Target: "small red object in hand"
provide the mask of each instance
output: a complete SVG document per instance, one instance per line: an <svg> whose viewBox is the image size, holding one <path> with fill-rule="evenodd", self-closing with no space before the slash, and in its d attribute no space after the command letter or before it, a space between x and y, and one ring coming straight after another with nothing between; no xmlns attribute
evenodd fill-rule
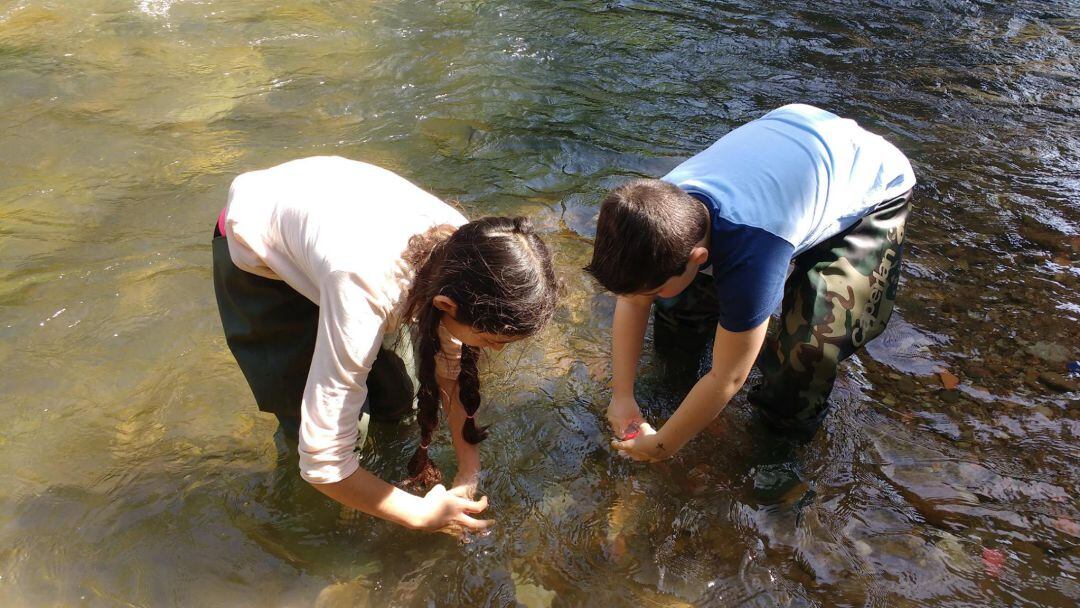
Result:
<svg viewBox="0 0 1080 608"><path fill-rule="evenodd" d="M621 440L626 441L634 438L639 435L640 431L640 422L632 422L624 431L621 437Z"/></svg>

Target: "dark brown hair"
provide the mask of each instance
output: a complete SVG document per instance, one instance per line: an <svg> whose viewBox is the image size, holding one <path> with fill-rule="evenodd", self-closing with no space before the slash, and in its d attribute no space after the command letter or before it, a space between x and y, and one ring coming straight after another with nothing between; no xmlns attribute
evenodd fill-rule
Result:
<svg viewBox="0 0 1080 608"><path fill-rule="evenodd" d="M677 186L655 179L638 179L611 190L602 202L598 220L592 260L585 268L605 289L617 294L628 294L654 289L685 270L692 248L705 237L708 226L707 212L699 201Z"/></svg>
<svg viewBox="0 0 1080 608"><path fill-rule="evenodd" d="M452 228L442 227L413 238L404 257L417 271L405 304L404 319L415 319L418 332L418 420L421 432L421 443L409 464L410 477L403 485L417 490L429 487L441 481L441 475L427 453L439 416L440 391L437 383L435 358L441 347L438 331L443 312L431 304L436 295L448 296L457 304L456 320L471 326L477 331L504 336L525 337L539 332L553 315L557 301L557 284L550 252L526 218L486 217L465 224L446 237ZM463 428L463 437L475 445L486 437L486 428L478 427L473 418L480 404L476 349L463 344L458 381L460 399L468 417Z"/></svg>

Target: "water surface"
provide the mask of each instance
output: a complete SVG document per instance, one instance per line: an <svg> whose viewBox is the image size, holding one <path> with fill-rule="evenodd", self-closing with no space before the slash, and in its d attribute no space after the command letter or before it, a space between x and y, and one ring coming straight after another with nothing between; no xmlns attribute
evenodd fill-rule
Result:
<svg viewBox="0 0 1080 608"><path fill-rule="evenodd" d="M1066 366L1080 358L1080 128L1080 9L1069 1L692 1L330 2L115 0L6 0L0 4L0 411L0 598L3 605L454 606L896 606L1075 605L1080 598L1080 504L1078 379ZM274 422L258 412L221 336L211 289L209 232L234 174L302 156L336 154L381 164L443 197L460 200L470 214L529 214L555 248L567 295L554 326L536 342L514 346L488 361L483 417L494 429L483 449L495 533L468 545L412 532L340 509L298 480L293 457L274 442ZM604 426L611 302L583 275L599 196L629 176L658 176L734 127L786 102L822 105L888 137L911 156L920 183L909 228L903 287L889 332L844 367L824 429L808 445L786 446L760 428L740 395L708 432L668 463L645 467L613 458ZM648 347L638 397L653 418L669 415L697 362L655 358ZM367 465L389 479L399 478L417 439L414 428L381 428L363 452ZM445 433L433 454L451 472L452 454ZM960 379L959 388L944 390L936 374L945 368Z"/></svg>

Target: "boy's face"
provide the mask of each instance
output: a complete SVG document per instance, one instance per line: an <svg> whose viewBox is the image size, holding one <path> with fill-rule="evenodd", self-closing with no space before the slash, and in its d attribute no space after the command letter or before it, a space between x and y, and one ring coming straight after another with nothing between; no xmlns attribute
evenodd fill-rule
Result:
<svg viewBox="0 0 1080 608"><path fill-rule="evenodd" d="M634 295L646 295L664 298L676 297L692 283L700 267L708 258L708 249L699 246L694 248L682 274L670 278L658 287Z"/></svg>

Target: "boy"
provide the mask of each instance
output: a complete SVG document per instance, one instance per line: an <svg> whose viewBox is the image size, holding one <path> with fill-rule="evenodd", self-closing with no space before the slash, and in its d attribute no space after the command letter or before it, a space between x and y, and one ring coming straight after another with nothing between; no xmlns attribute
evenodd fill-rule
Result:
<svg viewBox="0 0 1080 608"><path fill-rule="evenodd" d="M617 440L612 445L634 459L652 461L668 458L710 423L742 387L756 358L764 379L748 396L771 427L811 435L824 417L838 364L882 331L890 316L897 288L905 224L914 177L909 161L897 148L851 121L805 104L783 106L727 134L659 180L636 180L611 191L601 204L592 262L585 268L602 286L618 295L613 330L613 394L607 415ZM665 425L656 432L644 422L633 395L635 373L650 309L655 301L657 326L696 326L699 331L715 329L711 370L700 378ZM761 350L770 315L783 301L778 335Z"/></svg>

